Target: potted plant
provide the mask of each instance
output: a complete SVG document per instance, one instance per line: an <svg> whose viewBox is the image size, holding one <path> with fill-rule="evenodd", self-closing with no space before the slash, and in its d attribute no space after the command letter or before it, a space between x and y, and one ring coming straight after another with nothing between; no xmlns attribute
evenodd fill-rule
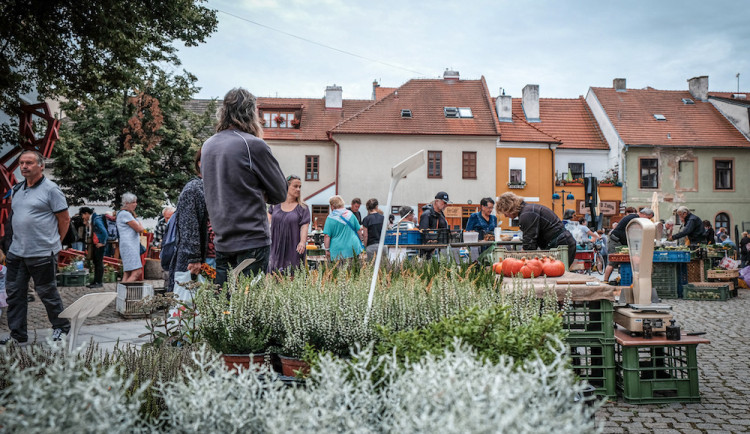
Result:
<svg viewBox="0 0 750 434"><path fill-rule="evenodd" d="M301 120L299 119L294 119L289 123L295 128L299 128L301 123Z"/></svg>
<svg viewBox="0 0 750 434"><path fill-rule="evenodd" d="M526 184L526 182L524 181L518 181L516 182L508 182L508 187L512 189L521 189L525 188Z"/></svg>
<svg viewBox="0 0 750 434"><path fill-rule="evenodd" d="M286 122L286 118L281 115L278 115L274 117L274 120L278 126L283 126Z"/></svg>
<svg viewBox="0 0 750 434"><path fill-rule="evenodd" d="M272 327L267 321L264 308L258 302L261 298L252 296L251 292L259 289L248 285L240 286L230 293L228 289L216 289L212 283L206 283L200 287L194 299L196 308L200 313L199 333L202 339L217 352L221 354L228 368L236 370L239 365L246 369L250 367L251 361L255 364L264 364Z"/></svg>
<svg viewBox="0 0 750 434"><path fill-rule="evenodd" d="M622 185L619 181L619 168L617 164L613 167L603 172L603 176L599 183L600 186L611 186Z"/></svg>

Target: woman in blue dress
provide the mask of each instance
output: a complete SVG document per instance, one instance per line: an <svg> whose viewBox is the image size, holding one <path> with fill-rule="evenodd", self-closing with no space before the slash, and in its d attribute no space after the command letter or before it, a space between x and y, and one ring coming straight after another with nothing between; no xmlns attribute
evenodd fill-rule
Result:
<svg viewBox="0 0 750 434"><path fill-rule="evenodd" d="M143 279L142 273L143 267L141 252L140 234L145 230L140 222L136 219L135 210L137 203L137 197L131 193L126 193L122 195L122 208L117 214L117 227L119 234L119 249L123 267L123 275L122 282L138 281Z"/></svg>

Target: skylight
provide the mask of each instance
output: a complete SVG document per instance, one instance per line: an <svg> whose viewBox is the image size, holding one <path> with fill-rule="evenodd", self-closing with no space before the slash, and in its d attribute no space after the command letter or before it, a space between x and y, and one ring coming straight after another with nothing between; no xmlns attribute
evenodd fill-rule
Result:
<svg viewBox="0 0 750 434"><path fill-rule="evenodd" d="M412 113L410 109L402 109L401 112L401 117L404 118L412 118Z"/></svg>
<svg viewBox="0 0 750 434"><path fill-rule="evenodd" d="M695 104L695 103L692 99L688 98L682 98L682 100L683 104L690 105Z"/></svg>
<svg viewBox="0 0 750 434"><path fill-rule="evenodd" d="M662 121L666 121L666 117L662 114L655 114L653 115L656 120Z"/></svg>
<svg viewBox="0 0 750 434"><path fill-rule="evenodd" d="M445 118L473 118L473 114L471 108L467 107L444 107Z"/></svg>

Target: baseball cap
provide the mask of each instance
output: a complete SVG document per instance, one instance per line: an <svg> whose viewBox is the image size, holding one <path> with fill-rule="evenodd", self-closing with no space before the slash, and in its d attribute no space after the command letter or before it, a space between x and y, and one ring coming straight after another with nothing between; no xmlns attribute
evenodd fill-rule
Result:
<svg viewBox="0 0 750 434"><path fill-rule="evenodd" d="M436 194L435 199L439 199L444 201L447 203L452 203L449 201L449 197L448 193L441 191Z"/></svg>

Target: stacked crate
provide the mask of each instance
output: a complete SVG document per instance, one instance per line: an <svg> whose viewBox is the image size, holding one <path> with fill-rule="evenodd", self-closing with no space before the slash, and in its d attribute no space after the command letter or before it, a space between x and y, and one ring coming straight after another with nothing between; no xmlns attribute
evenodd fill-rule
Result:
<svg viewBox="0 0 750 434"><path fill-rule="evenodd" d="M141 308L140 303L146 297L154 295L154 289L152 285L141 282L120 282L117 286L116 311L126 318L138 318L148 316L150 313Z"/></svg>
<svg viewBox="0 0 750 434"><path fill-rule="evenodd" d="M696 282L684 286L684 298L689 300L726 301L732 297L732 291L736 291L731 282Z"/></svg>
<svg viewBox="0 0 750 434"><path fill-rule="evenodd" d="M707 270L707 278L708 282L729 284L729 292L731 297L738 297L739 279L739 270Z"/></svg>
<svg viewBox="0 0 750 434"><path fill-rule="evenodd" d="M572 366L576 375L587 381L596 388L597 395L612 398L616 398L616 382L615 371L613 303L608 300L594 300L592 301L573 301L567 308L563 317L564 328L568 331L567 341L571 352Z"/></svg>

